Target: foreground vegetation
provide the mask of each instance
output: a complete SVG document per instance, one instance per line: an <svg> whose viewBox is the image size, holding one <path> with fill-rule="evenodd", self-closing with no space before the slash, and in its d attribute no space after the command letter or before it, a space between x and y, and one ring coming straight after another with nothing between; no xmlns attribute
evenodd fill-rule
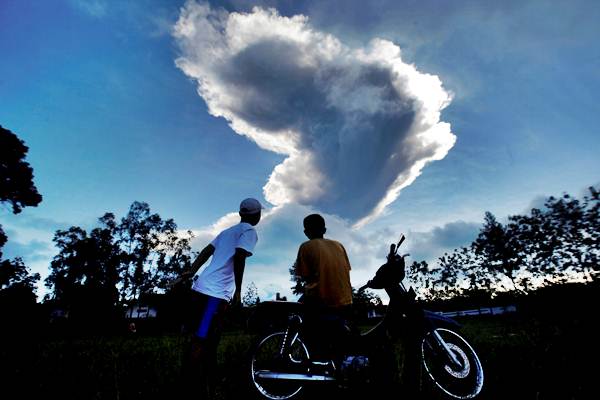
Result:
<svg viewBox="0 0 600 400"><path fill-rule="evenodd" d="M544 304L531 303L519 307L517 313L495 316L466 317L462 319L463 331L478 351L486 373L482 399L589 399L594 388L598 351L592 317L593 306L557 298L553 301L544 300ZM63 340L48 338L26 339L22 337L3 340L0 355L2 360L0 374L3 381L4 393L15 393L14 398L54 397L62 399L138 399L171 398L178 383L178 374L187 339L177 334L147 335L139 334L134 336L89 337L70 340ZM253 336L240 331L225 333L219 349L218 370L219 378L218 399L236 399L249 397L244 361Z"/></svg>

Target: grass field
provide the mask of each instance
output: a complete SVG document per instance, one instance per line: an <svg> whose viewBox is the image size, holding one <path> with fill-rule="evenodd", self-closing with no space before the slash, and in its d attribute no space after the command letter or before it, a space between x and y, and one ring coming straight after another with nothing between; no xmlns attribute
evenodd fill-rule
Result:
<svg viewBox="0 0 600 400"><path fill-rule="evenodd" d="M39 340L17 339L5 340L0 351L2 362L0 369L4 399L44 398L71 399L116 399L121 400L170 398L176 384L186 339L178 335L146 336L132 337L90 338L73 340ZM480 317L461 320L464 334L470 340L480 356L485 371L485 384L480 399L592 399L598 370L595 364L598 354L597 335L589 316L584 313L535 316L517 313L513 315ZM247 387L243 382L246 373L243 362L252 340L251 336L238 332L224 333L218 355L218 399L236 399L247 398Z"/></svg>

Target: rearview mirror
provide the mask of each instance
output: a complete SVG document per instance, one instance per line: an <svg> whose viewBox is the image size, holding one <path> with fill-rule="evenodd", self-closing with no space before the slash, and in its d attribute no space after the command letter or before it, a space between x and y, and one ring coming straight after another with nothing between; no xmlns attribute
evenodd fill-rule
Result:
<svg viewBox="0 0 600 400"><path fill-rule="evenodd" d="M396 246L395 247L395 254L398 250L398 249L405 240L405 235L401 233L399 240Z"/></svg>

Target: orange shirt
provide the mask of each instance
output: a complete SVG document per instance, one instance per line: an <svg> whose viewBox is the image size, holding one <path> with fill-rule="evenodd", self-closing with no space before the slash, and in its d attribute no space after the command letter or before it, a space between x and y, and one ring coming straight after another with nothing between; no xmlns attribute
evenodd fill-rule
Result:
<svg viewBox="0 0 600 400"><path fill-rule="evenodd" d="M335 307L347 305L352 303L352 290L349 272L351 268L349 260L345 250L341 243L327 239L312 239L302 244L299 249L295 266L296 274L305 280L305 295L310 298L318 298L326 306Z"/></svg>

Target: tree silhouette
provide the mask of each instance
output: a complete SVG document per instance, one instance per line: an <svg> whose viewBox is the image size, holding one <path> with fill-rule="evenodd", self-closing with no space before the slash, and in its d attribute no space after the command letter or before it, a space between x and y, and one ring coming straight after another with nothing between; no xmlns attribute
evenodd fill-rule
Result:
<svg viewBox="0 0 600 400"><path fill-rule="evenodd" d="M296 295L301 295L304 293L303 286L303 282L301 278L297 275L296 276L296 271L295 264L289 268L290 277L291 281L295 284L291 288L293 294Z"/></svg>
<svg viewBox="0 0 600 400"><path fill-rule="evenodd" d="M17 258L13 260L5 260L0 263L0 296L11 297L11 294L18 294L18 297L27 301L27 302L36 301L35 290L36 283L40 278L40 274L30 274L29 270L24 264L21 258ZM13 308L16 304L12 304Z"/></svg>
<svg viewBox="0 0 600 400"><path fill-rule="evenodd" d="M508 278L512 285L514 290L521 291L525 291L524 285L520 284L523 278L519 279L518 274L524 265L523 260L523 244L518 234L518 225L512 224L505 226L498 222L492 213L486 211L483 225L477 238L472 245L475 254L481 257L483 268L489 271L495 276L503 275Z"/></svg>
<svg viewBox="0 0 600 400"><path fill-rule="evenodd" d="M168 281L179 275L184 268L191 264L191 259L189 242L193 235L188 230L187 237L178 237L177 226L172 219L164 220L157 214L151 214L148 204L136 201L131 206L128 213L122 220L117 229L119 236L119 243L124 253L123 266L121 300L137 300L141 293L151 292L156 288L165 288Z"/></svg>
<svg viewBox="0 0 600 400"><path fill-rule="evenodd" d="M82 286L86 278L86 268L89 258L87 239L88 239L87 232L82 228L73 226L66 230L58 230L55 234L53 240L59 252L52 261L50 267L51 272L46 279L46 285L52 292L51 298L59 303L68 304L75 303L76 299L74 297L79 287Z"/></svg>
<svg viewBox="0 0 600 400"><path fill-rule="evenodd" d="M73 291L77 291L79 287L94 291L102 290L106 292L104 298L113 306L117 304L118 294L116 287L119 282L120 266L122 255L119 247L115 241L115 233L116 227L113 214L108 213L99 219L101 226L94 229L89 234L83 229L79 227L72 227L67 230L60 230L56 232L53 240L60 253L55 256L51 264L51 272L46 281L46 285L53 290L53 296L55 300L73 301L69 297Z"/></svg>
<svg viewBox="0 0 600 400"><path fill-rule="evenodd" d="M600 196L597 189L590 187L589 193L579 200L566 193L561 198L549 197L541 209L535 208L525 215L509 216L507 225L499 223L493 214L486 212L478 237L469 246L460 248L439 258L436 267L431 267L424 261L411 264L409 277L418 288L419 295L426 299L442 299L462 295L496 294L505 289L517 293L525 293L544 285L555 285L583 278L589 282L597 280L599 275L600 247ZM506 288L505 283L511 283Z"/></svg>
<svg viewBox="0 0 600 400"><path fill-rule="evenodd" d="M12 132L0 126L0 203L7 204L11 207L13 214L19 214L23 208L28 206L35 207L41 202L42 198L33 182L33 171L29 164L24 160L29 148ZM18 309L20 304L36 302L35 284L40 278L39 274L31 275L20 257L13 260L2 260L2 248L8 240L0 224L0 300L3 310L9 303L12 309Z"/></svg>
<svg viewBox="0 0 600 400"><path fill-rule="evenodd" d="M583 218L587 229L580 243L589 251L584 252L584 256L581 262L581 271L591 280L598 280L600 273L600 192L593 187L589 187L590 194L584 197L584 207L585 212Z"/></svg>
<svg viewBox="0 0 600 400"><path fill-rule="evenodd" d="M368 312L374 309L381 307L383 303L380 297L371 290L365 290L359 291L352 287L352 297L353 301L352 305L353 311L355 316L360 319L365 318Z"/></svg>
<svg viewBox="0 0 600 400"><path fill-rule="evenodd" d="M560 283L570 280L576 274L582 275L588 282L597 279L599 267L598 263L600 256L600 201L598 191L590 186L589 193L581 201L565 193L561 198L551 197L547 199L542 210L533 208L531 215L511 217L511 221L519 227L518 235L526 255L528 268L538 279L542 279L549 283Z"/></svg>
<svg viewBox="0 0 600 400"><path fill-rule="evenodd" d="M36 206L42 201L42 197L38 192L33 182L33 170L30 166L24 159L28 151L28 147L13 133L0 125L0 160L3 160L0 164L0 202L10 204L14 214L20 213L23 207L32 206Z"/></svg>
<svg viewBox="0 0 600 400"><path fill-rule="evenodd" d="M16 258L13 260L5 260L0 262L0 310L2 310L2 329L0 332L0 337L7 335L27 336L35 332L41 322L38 318L38 313L37 300L35 292L36 283L40 278L40 274L31 274L20 258Z"/></svg>
<svg viewBox="0 0 600 400"><path fill-rule="evenodd" d="M260 301L257 288L254 282L252 282L247 286L246 291L243 297L242 302L244 306L252 306L258 304Z"/></svg>
<svg viewBox="0 0 600 400"><path fill-rule="evenodd" d="M181 235L172 219L163 221L158 214L151 214L147 203L134 202L126 216L118 224L113 213L107 213L98 219L99 225L88 234L84 229L74 226L66 230L60 230L56 232L53 240L59 251L51 263L51 272L46 281L46 286L51 289L50 299L67 309L79 319L92 315L111 319L119 307L137 301L143 296L147 297L166 288L166 284L190 265L192 256L189 242L193 236L191 232Z"/></svg>

